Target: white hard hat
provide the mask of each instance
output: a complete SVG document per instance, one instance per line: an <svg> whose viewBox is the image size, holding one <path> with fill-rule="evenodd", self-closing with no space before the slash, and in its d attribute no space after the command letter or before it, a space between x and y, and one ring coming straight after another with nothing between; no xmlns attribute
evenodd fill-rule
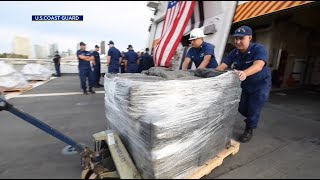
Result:
<svg viewBox="0 0 320 180"><path fill-rule="evenodd" d="M205 36L202 29L198 28L196 28L191 31L189 40L197 39L198 38L205 37Z"/></svg>

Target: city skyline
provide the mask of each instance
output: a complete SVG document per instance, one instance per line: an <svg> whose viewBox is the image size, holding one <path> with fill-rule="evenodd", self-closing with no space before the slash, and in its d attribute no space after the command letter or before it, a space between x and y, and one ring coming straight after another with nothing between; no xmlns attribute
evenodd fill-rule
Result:
<svg viewBox="0 0 320 180"><path fill-rule="evenodd" d="M107 1L101 2L81 2L77 3L77 8L74 8L74 2L56 2L52 1L38 2L21 2L1 1L0 6L4 8L0 13L3 17L9 17L0 20L2 26L0 30L0 38L2 41L0 44L0 53L12 53L12 41L16 35L31 39L31 46L34 50L34 45L46 46L55 43L59 45L59 51L66 51L70 49L75 52L75 45L82 41L87 44L87 50L94 50L94 45L101 45L101 41L109 42L111 40L115 42L115 46L121 51L125 50L129 44L133 45L136 51L138 51L145 48L148 34L148 29L152 15L152 11L146 6L148 1L140 2L112 2ZM83 15L85 21L77 22L31 22L32 15L40 15L42 14L78 14ZM108 47L106 44L106 52Z"/></svg>
<svg viewBox="0 0 320 180"><path fill-rule="evenodd" d="M67 53L69 57L71 55L75 55L76 51L80 49L80 43L77 43L77 44L76 48L72 50L72 48L64 49L59 49L59 44L57 43L43 44L31 44L31 39L27 37L17 36L16 35L12 41L13 45L11 51L7 52L1 52L4 53L11 54L11 53L15 54L24 55L28 55L29 59L33 58L34 59L45 59L52 58L55 54L56 51L58 51L60 55L64 56L65 58ZM103 40L99 43L93 44L89 47L87 43L86 50L88 51L92 51L96 48L93 46L97 45L100 46L100 54L106 54L106 50L110 49L105 47L105 41ZM28 54L27 51L31 51ZM23 41L27 41L25 42L23 44ZM15 49L20 49L18 50Z"/></svg>

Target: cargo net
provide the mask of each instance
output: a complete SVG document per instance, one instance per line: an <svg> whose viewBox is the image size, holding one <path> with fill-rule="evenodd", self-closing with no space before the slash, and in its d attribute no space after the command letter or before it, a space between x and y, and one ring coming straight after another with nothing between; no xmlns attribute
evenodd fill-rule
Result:
<svg viewBox="0 0 320 180"><path fill-rule="evenodd" d="M106 74L104 79L105 85L105 110L108 126L118 132L134 162L139 172L143 178L182 178L193 170L199 167L212 158L225 148L226 144L230 141L240 98L241 91L239 78L232 71L220 72L208 69L193 71L172 71L162 68L156 67L143 72L140 74Z"/></svg>

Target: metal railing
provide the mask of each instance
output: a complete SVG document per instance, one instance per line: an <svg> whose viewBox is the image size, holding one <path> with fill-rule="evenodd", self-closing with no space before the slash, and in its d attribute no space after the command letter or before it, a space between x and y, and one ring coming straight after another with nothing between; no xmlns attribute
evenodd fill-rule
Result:
<svg viewBox="0 0 320 180"><path fill-rule="evenodd" d="M54 64L52 60L53 59L28 59L10 58L0 58L0 61L4 61L5 63L13 65L13 66L16 70L21 71L24 65L34 63L36 64L40 64L52 71L55 72ZM61 67L61 73L78 73L78 61L75 57L75 59L62 59L60 65L61 63L60 69ZM105 73L107 71L106 60L102 59L101 62L101 73Z"/></svg>

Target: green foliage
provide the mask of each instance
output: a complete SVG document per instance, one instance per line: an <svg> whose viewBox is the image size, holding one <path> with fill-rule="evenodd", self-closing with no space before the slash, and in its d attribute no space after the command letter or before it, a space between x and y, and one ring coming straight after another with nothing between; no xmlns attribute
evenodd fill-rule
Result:
<svg viewBox="0 0 320 180"><path fill-rule="evenodd" d="M4 53L2 54L0 54L0 58L19 58L26 59L29 57L26 55L16 54Z"/></svg>

